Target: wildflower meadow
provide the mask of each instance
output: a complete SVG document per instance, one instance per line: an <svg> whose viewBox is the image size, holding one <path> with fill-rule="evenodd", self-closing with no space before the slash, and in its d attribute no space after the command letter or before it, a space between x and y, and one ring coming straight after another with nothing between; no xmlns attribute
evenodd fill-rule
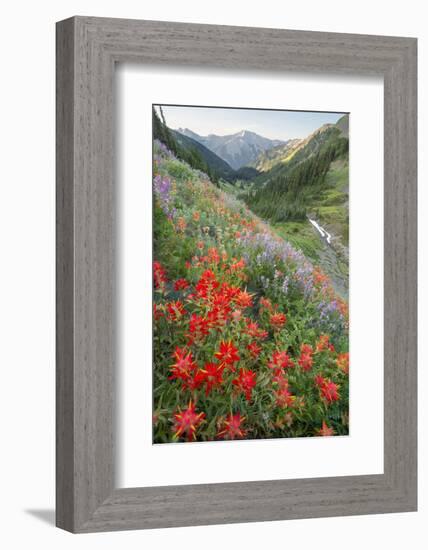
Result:
<svg viewBox="0 0 428 550"><path fill-rule="evenodd" d="M348 304L336 294L328 277L287 240L255 215L235 196L216 186L205 173L180 160L161 142L155 140L153 166L154 216L153 225L153 442L158 443L347 435L349 430L348 399L349 391Z"/></svg>

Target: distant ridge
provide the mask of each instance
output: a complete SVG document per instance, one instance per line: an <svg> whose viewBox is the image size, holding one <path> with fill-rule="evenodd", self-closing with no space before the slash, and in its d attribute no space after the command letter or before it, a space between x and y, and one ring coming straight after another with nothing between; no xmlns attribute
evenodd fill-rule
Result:
<svg viewBox="0 0 428 550"><path fill-rule="evenodd" d="M202 136L187 128L179 128L177 132L202 144L226 162L235 170L237 170L244 166L248 166L252 164L262 152L285 143L284 141L275 139L274 140L261 136L254 132L245 129L233 134L221 136L214 134L210 134L206 136Z"/></svg>
<svg viewBox="0 0 428 550"><path fill-rule="evenodd" d="M349 142L347 135L348 129L348 115L344 115L336 124L325 124L303 139L292 140L284 146L277 147L261 154L254 165L260 173L252 180L252 186L240 196L256 214L274 223L282 223L290 221L305 221L309 213L328 227L333 228L336 235L340 233L345 241L347 240L347 221Z"/></svg>
<svg viewBox="0 0 428 550"><path fill-rule="evenodd" d="M178 144L186 149L195 149L199 152L203 159L210 168L217 173L217 175L229 181L236 179L235 171L229 164L201 143L190 136L192 133L189 129L188 134L179 133L181 132L172 129L171 131Z"/></svg>
<svg viewBox="0 0 428 550"><path fill-rule="evenodd" d="M349 137L349 116L350 115L346 114L337 121L336 126L340 129L344 137Z"/></svg>
<svg viewBox="0 0 428 550"><path fill-rule="evenodd" d="M290 139L281 145L260 153L251 166L257 169L262 174L258 177L259 182L266 181L274 176L278 175L296 163L306 159L317 151L324 143L329 141L334 136L339 135L348 139L349 129L349 115L346 114L334 124L330 123L326 123L315 130L305 138Z"/></svg>

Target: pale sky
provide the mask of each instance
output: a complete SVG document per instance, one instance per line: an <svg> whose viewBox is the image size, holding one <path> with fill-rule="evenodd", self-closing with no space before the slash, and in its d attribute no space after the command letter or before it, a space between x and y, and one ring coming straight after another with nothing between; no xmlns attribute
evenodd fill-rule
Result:
<svg viewBox="0 0 428 550"><path fill-rule="evenodd" d="M209 134L225 135L237 133L242 130L249 130L267 138L285 140L293 138L304 138L325 123L335 123L345 113L337 113L273 110L202 107L162 106L167 125L173 129L188 128L198 134L205 136Z"/></svg>

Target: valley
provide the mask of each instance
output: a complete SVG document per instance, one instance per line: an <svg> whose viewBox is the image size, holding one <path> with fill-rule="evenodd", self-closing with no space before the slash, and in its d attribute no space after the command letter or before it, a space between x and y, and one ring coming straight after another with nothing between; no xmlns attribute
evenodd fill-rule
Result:
<svg viewBox="0 0 428 550"><path fill-rule="evenodd" d="M183 159L193 161L192 165L207 173L219 188L246 204L254 213L271 226L275 231L303 253L314 265L318 265L330 278L335 291L344 299L348 298L349 258L349 217L348 213L349 191L349 170L348 149L349 115L344 115L334 124L324 124L305 137L282 140L269 139L247 130L224 136L210 134L203 136L187 128L168 129L172 140L176 145L176 149L161 136L156 136L168 144L170 149Z"/></svg>

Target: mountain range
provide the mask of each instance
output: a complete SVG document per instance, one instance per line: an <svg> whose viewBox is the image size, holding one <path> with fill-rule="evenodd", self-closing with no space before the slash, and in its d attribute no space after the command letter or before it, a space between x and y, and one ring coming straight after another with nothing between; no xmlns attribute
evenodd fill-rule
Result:
<svg viewBox="0 0 428 550"><path fill-rule="evenodd" d="M341 296L347 295L348 265L349 209L349 115L345 114L334 124L324 124L305 137L286 140L271 140L247 130L224 136L212 134L202 136L187 128L174 130L162 123L154 111L153 126L153 136L162 142L180 159L208 175L212 182L225 192L229 193L246 203L251 210L304 253L309 260L322 267L329 276ZM313 227L320 227L330 237L326 244Z"/></svg>
<svg viewBox="0 0 428 550"><path fill-rule="evenodd" d="M289 219L290 215L297 217L304 217L309 203L317 202L314 196L327 175L333 161L338 158L347 159L347 154L349 127L349 115L344 115L334 124L324 124L306 137L286 140L270 139L248 130L222 136L214 134L203 136L187 128L174 130L161 123L154 111L154 137L164 142L180 158L207 173L212 180L218 184L223 180L245 190L244 200L263 217L279 219ZM347 200L346 193L340 191L340 202ZM312 198L307 200L309 194Z"/></svg>
<svg viewBox="0 0 428 550"><path fill-rule="evenodd" d="M286 142L276 139L270 139L248 130L243 130L237 133L223 136L212 134L205 136L200 135L187 128L180 128L175 132L193 140L201 144L214 153L229 165L233 170L238 170L245 166L250 166L254 164L261 153L278 146L285 145Z"/></svg>
<svg viewBox="0 0 428 550"><path fill-rule="evenodd" d="M202 136L186 128L173 131L176 139L183 146L197 148L206 163L221 177L241 190L238 195L252 210L263 218L277 224L289 221L301 222L307 219L308 213L324 223L337 235L342 236L343 243L347 243L348 158L349 115L344 115L335 123L326 123L305 137L292 139L286 141L269 139L247 130L230 135L220 136L213 134Z"/></svg>
<svg viewBox="0 0 428 550"><path fill-rule="evenodd" d="M230 181L236 179L236 174L234 169L223 159L199 141L184 133L174 130L170 130L177 143L184 149L188 150L192 149L197 151L203 159L206 164L215 172L224 179ZM189 131L190 134L193 133Z"/></svg>

